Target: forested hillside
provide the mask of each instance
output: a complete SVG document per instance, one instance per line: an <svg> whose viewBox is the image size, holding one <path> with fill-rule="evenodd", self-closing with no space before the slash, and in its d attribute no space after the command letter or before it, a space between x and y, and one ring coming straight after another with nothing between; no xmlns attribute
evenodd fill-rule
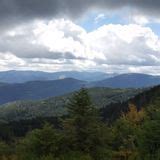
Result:
<svg viewBox="0 0 160 160"><path fill-rule="evenodd" d="M0 86L0 104L21 100L38 100L51 97L53 96L57 96L72 92L77 90L84 86L85 83L86 85L86 82L70 78L66 78L66 79L57 80L49 81L33 81L24 83L8 84L3 84L3 82Z"/></svg>
<svg viewBox="0 0 160 160"><path fill-rule="evenodd" d="M105 121L110 117L105 117L107 110L101 110L99 113L99 109L95 108L86 89L82 89L78 92L74 93L66 105L68 114L64 117L46 118L40 117L36 119L10 122L1 122L1 131L0 155L2 160L8 157L12 160L26 160L30 159L37 160L91 160L145 160L160 160L160 151L159 153L160 144L160 86L156 86L141 93L127 101L128 105L119 110L121 108L114 108L114 110L118 109L119 115L110 121ZM104 113L102 118L100 113ZM26 130L27 126L29 130Z"/></svg>
<svg viewBox="0 0 160 160"><path fill-rule="evenodd" d="M66 109L66 105L74 93L74 92L62 96L54 97L45 100L35 101L20 101L12 103L7 104L2 106L0 106L0 119L10 121L24 119L30 119L38 117L49 117L66 115L67 113ZM88 91L92 101L96 108L103 108L112 104L124 102L133 97L144 90L140 89L121 89L101 88L89 88Z"/></svg>
<svg viewBox="0 0 160 160"><path fill-rule="evenodd" d="M59 96L75 91L76 91L83 87L91 88L100 87L107 87L125 89L132 88L136 89L141 88L152 87L156 85L160 84L160 78L159 76L155 76L143 74L138 74L134 73L130 74L123 74L109 78L109 77L104 79L100 81L82 81L80 77L82 73L76 72L65 72L63 73L66 74L68 73L71 77L75 77L79 78L79 79L61 77L60 79L52 80L44 80L40 78L38 81L28 81L24 83L0 83L0 105L3 104L10 103L15 101L34 100L41 100L52 97ZM82 78L83 77L91 75L91 79L95 76L100 74L95 72L95 75L92 73L86 74L88 73L83 73ZM62 72L58 73L52 74L56 77L64 72ZM27 77L27 73L30 74L30 71L29 73L21 72ZM16 74L15 77L11 77L16 80ZM36 72L35 75L39 73ZM22 78L21 75L20 78ZM34 71L33 74L34 76Z"/></svg>
<svg viewBox="0 0 160 160"><path fill-rule="evenodd" d="M135 96L135 97L129 99L129 100L121 102L122 103L113 103L108 106L105 107L101 109L102 114L105 120L108 121L112 121L116 119L120 116L122 112L127 112L129 107L129 105L130 103L135 105L137 108L139 110L144 107L146 106L153 101L158 97L160 96L160 86L154 86L156 87L149 88L140 93L136 95Z"/></svg>

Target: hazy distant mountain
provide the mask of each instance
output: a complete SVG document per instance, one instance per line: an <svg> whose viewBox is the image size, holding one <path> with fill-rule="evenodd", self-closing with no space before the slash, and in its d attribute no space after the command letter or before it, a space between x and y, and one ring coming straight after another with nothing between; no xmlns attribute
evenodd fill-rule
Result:
<svg viewBox="0 0 160 160"><path fill-rule="evenodd" d="M108 74L101 72L86 72L70 71L56 72L52 73L37 71L15 71L14 70L10 71L0 72L0 82L9 83L22 83L30 81L37 81L52 80L68 78L72 78L81 80L86 81L94 81L103 80L103 79L111 77L115 75L116 74Z"/></svg>
<svg viewBox="0 0 160 160"><path fill-rule="evenodd" d="M6 83L1 83L0 81L0 87L5 85L9 85Z"/></svg>
<svg viewBox="0 0 160 160"><path fill-rule="evenodd" d="M64 78L56 80L48 80L42 79L38 81L33 81L22 83L16 83L10 84L4 83L0 83L0 104L2 104L19 100L34 100L48 98L50 97L64 95L64 94L72 92L81 88L82 87L89 87L87 88L96 87L101 87L122 88L136 88L147 87L156 85L160 84L160 77L158 76L154 76L142 74L123 74L114 77L99 81L91 82L83 81L71 78ZM21 80L23 81L22 77L20 77L16 78L16 75L14 75L12 70L13 77L12 78L14 82L16 81L20 82ZM62 75L62 71L61 74L60 73L56 73L57 75ZM39 77L34 76L30 78L37 78ZM20 72L14 71L16 72L14 73L22 73ZM27 75L26 72L24 77ZM72 71L72 76L74 75ZM76 71L76 76L78 75ZM25 80L30 80L26 78ZM40 76L41 72L39 72ZM35 73L38 74L38 72ZM31 73L28 74L31 75ZM49 73L44 73L47 74Z"/></svg>
<svg viewBox="0 0 160 160"><path fill-rule="evenodd" d="M84 85L86 82L70 78L65 78L67 79L48 81L36 81L23 83L17 84L0 85L0 104L3 104L9 102L20 100L34 100L46 98L54 96L57 96L62 95L67 93L72 92L79 89L84 86Z"/></svg>
<svg viewBox="0 0 160 160"><path fill-rule="evenodd" d="M143 74L133 73L129 74L124 74L120 75L110 78L100 81L92 83L92 86L106 87L119 88L136 88L147 87L156 85L160 84L160 76L155 76Z"/></svg>
<svg viewBox="0 0 160 160"><path fill-rule="evenodd" d="M19 101L12 103L7 104L0 107L0 119L6 119L11 121L14 120L26 119L30 119L38 117L45 117L60 116L66 114L66 106L68 102L68 99L71 98L74 92L60 96L56 97L52 97L48 99L37 101ZM102 88L92 88L88 89L89 95L90 95L94 105L98 108L103 108L113 103L113 104L117 103L121 103L128 100L128 99L133 97L142 91L143 90L137 89L118 89L104 88L100 87Z"/></svg>

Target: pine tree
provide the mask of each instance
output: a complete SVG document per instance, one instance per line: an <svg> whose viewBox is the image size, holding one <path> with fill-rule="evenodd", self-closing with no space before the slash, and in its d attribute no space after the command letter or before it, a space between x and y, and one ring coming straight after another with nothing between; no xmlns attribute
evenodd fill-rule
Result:
<svg viewBox="0 0 160 160"><path fill-rule="evenodd" d="M96 154L99 147L101 147L103 142L102 137L102 122L100 122L97 112L95 108L92 104L90 98L86 89L83 88L73 96L68 105L68 109L69 117L64 122L64 129L67 136L67 138L69 142L69 147L73 150L81 151L82 152L91 154L95 159L95 154Z"/></svg>
<svg viewBox="0 0 160 160"><path fill-rule="evenodd" d="M27 134L25 138L20 142L19 149L20 154L25 157L26 155L28 156L32 155L36 157L46 156L50 155L50 154L54 156L57 155L57 154L59 150L59 143L61 140L61 134L50 125L46 123L42 129L36 129Z"/></svg>

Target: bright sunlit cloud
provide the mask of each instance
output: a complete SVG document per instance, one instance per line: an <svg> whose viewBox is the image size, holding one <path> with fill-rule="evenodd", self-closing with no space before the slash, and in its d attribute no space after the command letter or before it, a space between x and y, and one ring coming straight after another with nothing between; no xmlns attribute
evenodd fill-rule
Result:
<svg viewBox="0 0 160 160"><path fill-rule="evenodd" d="M121 25L113 24L104 25L90 32L86 32L85 29L70 20L62 19L54 19L48 22L44 21L36 21L33 25L23 26L10 30L3 34L2 38L0 38L0 46L2 46L0 50L1 54L1 68L10 69L13 65L15 69L21 68L30 69L55 71L64 70L91 70L91 69L109 72L115 72L115 67L118 72L148 72L146 68L144 71L144 65L152 73L156 65L158 69L160 65L160 41L158 36L153 32L151 28L136 24ZM20 33L22 29L24 32Z"/></svg>
<svg viewBox="0 0 160 160"><path fill-rule="evenodd" d="M47 0L43 2L32 0L25 1L19 0L15 0L14 3L1 2L0 9L1 12L0 17L1 22L0 27L0 70L6 70L15 69L20 70L22 69L50 71L73 70L79 70L113 72L123 73L128 72L136 72L156 74L160 74L160 33L159 29L160 21L160 2L158 1L150 2L152 1L126 1L98 0L84 0L78 1L67 0L63 1L55 0Z"/></svg>

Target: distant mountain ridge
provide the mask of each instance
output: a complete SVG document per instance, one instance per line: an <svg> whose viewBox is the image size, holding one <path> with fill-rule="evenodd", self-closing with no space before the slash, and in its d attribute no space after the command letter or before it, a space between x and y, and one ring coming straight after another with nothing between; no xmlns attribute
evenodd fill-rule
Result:
<svg viewBox="0 0 160 160"><path fill-rule="evenodd" d="M48 99L41 100L35 101L19 101L12 103L6 104L0 107L0 120L2 119L6 119L10 121L15 120L26 119L30 119L38 117L46 117L61 116L66 115L67 112L66 107L67 104L69 99L71 98L74 93L73 91L72 93L66 94L62 96L52 97ZM89 87L88 92L94 105L98 108L103 108L113 103L121 103L128 100L128 99L133 97L143 91L144 90L136 89L121 89L101 88L90 88Z"/></svg>
<svg viewBox="0 0 160 160"><path fill-rule="evenodd" d="M86 84L86 82L78 80L71 78L67 78L65 79L49 81L33 81L24 83L10 84L0 85L0 104L2 104L19 100L35 100L42 99L54 96L57 96L72 92L81 88Z"/></svg>
<svg viewBox="0 0 160 160"><path fill-rule="evenodd" d="M72 78L63 78L55 80L43 80L31 81L23 83L8 83L10 84L4 83L0 83L0 104L4 104L10 102L18 101L23 100L38 100L45 99L50 97L59 96L75 91L83 87L91 88L96 87L123 88L142 88L154 86L160 84L160 76L155 76L143 74L137 74L133 73L135 74L124 74L115 76L111 78L107 78L103 80L99 81L84 81ZM13 77L12 77L13 80L17 78Z"/></svg>
<svg viewBox="0 0 160 160"><path fill-rule="evenodd" d="M102 87L120 88L138 88L154 86L160 84L160 76L155 76L144 74L134 73L130 73L132 74L124 74L118 75L114 77L110 78L95 82L92 83L93 86Z"/></svg>
<svg viewBox="0 0 160 160"><path fill-rule="evenodd" d="M116 119L123 113L127 112L129 108L129 104L134 104L137 108L138 110L144 107L146 107L151 103L156 100L157 97L160 98L160 85L158 86L152 87L144 89L122 89L100 88L94 88L88 89L88 92L94 105L99 109L102 117L104 121L110 122L115 120ZM22 120L31 119L39 117L58 117L63 116L67 114L66 106L68 102L68 98L69 99L72 97L73 93L71 93L63 96L55 97L53 97L48 99L37 101L20 101L4 105L0 107L0 120L15 121Z"/></svg>
<svg viewBox="0 0 160 160"><path fill-rule="evenodd" d="M69 71L55 72L49 73L51 72L33 71L22 71L10 70L12 71L8 71L0 72L0 82L7 83L24 83L30 81L43 81L54 80L68 78L72 78L81 80L86 81L94 81L101 80L115 76L117 74L108 74L101 72L87 72Z"/></svg>

